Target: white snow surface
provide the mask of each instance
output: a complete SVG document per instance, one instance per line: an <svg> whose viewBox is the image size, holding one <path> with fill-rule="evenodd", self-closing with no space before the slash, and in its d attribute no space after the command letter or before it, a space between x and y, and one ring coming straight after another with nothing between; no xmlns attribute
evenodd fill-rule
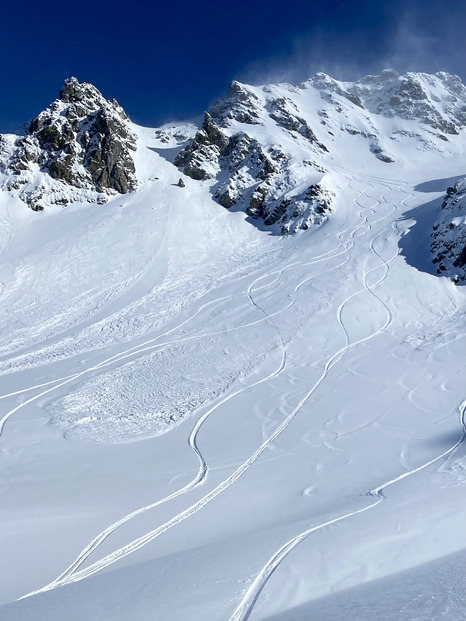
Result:
<svg viewBox="0 0 466 621"><path fill-rule="evenodd" d="M319 140L330 143L322 183L334 193L334 211L323 226L282 238L252 225L241 210L230 212L212 201L212 182L184 178L186 188L176 187L181 173L172 165L173 153L193 132L191 126L154 130L132 126L139 139L136 160L138 191L98 205L79 203L35 213L4 191L0 195L0 493L0 621L186 621L284 621L327 619L416 621L445 618L460 621L464 610L465 436L464 354L466 342L465 289L430 269L429 224L435 222L447 186L464 175L465 130L447 141L426 130L418 120L362 114L357 105L345 110L345 123L362 130L369 122L390 145L393 163L377 160L364 137L342 129L340 115L327 108L326 126L320 124L320 94L313 88L276 85L267 88L293 99ZM269 125L247 126L250 136L275 145L284 140L282 127ZM303 158L301 141L285 144L298 169Z"/></svg>

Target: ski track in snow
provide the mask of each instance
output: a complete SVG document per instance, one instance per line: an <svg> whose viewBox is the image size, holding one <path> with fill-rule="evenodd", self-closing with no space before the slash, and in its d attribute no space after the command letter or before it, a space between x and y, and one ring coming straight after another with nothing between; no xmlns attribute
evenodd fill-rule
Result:
<svg viewBox="0 0 466 621"><path fill-rule="evenodd" d="M269 380L282 372L286 364L286 355L284 343L277 327L274 325L280 338L282 349L282 359L278 368L266 377L242 388L229 395L216 404L201 416L193 427L188 439L188 444L197 456L199 463L199 469L195 478L182 488L155 502L135 510L109 526L96 536L81 552L73 562L60 576L47 586L51 588L55 585L59 586L67 578L75 573L79 566L118 528L133 518L181 495L186 493L202 483L206 478L208 471L207 465L197 445L197 436L202 426L209 416L223 404L245 391ZM314 257L311 261L291 263L278 270L262 275L254 280L249 286L246 293L251 304L259 309L264 315L264 319L259 321L266 321L290 308L295 302L294 296L288 305L276 312L268 314L255 302L252 296L252 292L266 288L278 282L283 272L297 265L308 266L345 254L351 249L356 232L367 222L365 221L356 226L340 231L337 235L340 241L338 246L332 250ZM318 273L302 279L294 289L293 296L308 281L323 274ZM260 287L255 287L256 283L273 275L277 275L274 280ZM341 236L350 230L349 242L341 242ZM325 274L342 266L348 259L324 272ZM108 360L100 363L99 367L109 364ZM239 329L259 322L254 322L234 329ZM185 322L172 329L172 331L184 324ZM337 252L342 246L343 252ZM140 353L140 345L136 353ZM226 332L232 329L228 329L221 332ZM364 207L358 215L362 214ZM120 357L128 352L123 352Z"/></svg>
<svg viewBox="0 0 466 621"><path fill-rule="evenodd" d="M244 621L248 620L261 593L267 582L282 561L303 541L313 533L327 527L374 508L385 500L384 491L390 486L422 470L453 453L464 441L466 437L466 424L465 420L466 400L459 407L459 419L462 430L461 438L450 448L439 455L418 467L402 474L366 492L367 496L376 497L375 502L358 510L353 511L308 529L295 536L279 548L267 562L256 577L251 585L244 595L240 603L228 621Z"/></svg>
<svg viewBox="0 0 466 621"><path fill-rule="evenodd" d="M344 300L337 309L337 319L345 338L345 345L327 360L322 375L289 415L244 463L231 475L205 496L164 524L129 543L82 570L76 570L104 540L121 525L138 515L189 491L203 482L208 474L208 467L197 445L197 436L203 424L212 413L222 405L242 392L279 375L286 366L286 353L284 341L272 318L294 304L295 297L284 308L268 315L253 298L253 293L273 285L279 281L284 271L298 264L309 265L330 259L348 252L359 229L366 224L363 235L370 231L372 225L388 217L397 210L394 204L392 212L370 222L366 215L362 224L338 233L339 244L336 248L305 263L296 262L257 278L247 288L247 296L250 303L264 314L264 318L256 322L220 331L224 333L268 320L274 326L281 341L282 359L277 369L267 376L230 394L212 407L199 418L189 435L188 444L199 460L199 469L195 478L182 488L162 499L134 511L116 522L103 531L84 549L73 563L53 582L38 590L27 594L21 599L71 583L85 579L142 547L174 526L197 512L235 482L260 456L290 423L298 412L323 381L332 367L337 364L351 348L384 332L393 320L391 310L372 290L385 279L389 272L389 264L397 258L398 252L387 261L376 251L374 245L381 232L374 236L369 243L370 251L382 262L363 273L362 278L363 287ZM231 617L229 621L247 621L266 583L277 567L288 554L313 532L373 508L384 501L383 490L399 481L420 471L453 452L464 440L466 433L464 418L466 401L460 406L460 420L463 430L460 440L452 447L440 455L420 466L370 490L366 495L377 496L376 501L368 506L312 527L296 536L279 548L259 573ZM351 343L342 318L343 309L351 299L363 292L370 293L385 309L388 316L383 326L368 336ZM88 372L156 347L168 346L172 343L210 336L205 334L147 347L148 343L160 339L195 317L206 306L232 296L226 296L200 307L194 315L166 333L114 356L78 374L62 378L63 382L40 394L36 398ZM368 285L368 275L383 267L383 274L372 284ZM294 295L304 283L322 274L315 274L304 279L294 289ZM375 213L374 207L363 207L355 198L354 203L361 207L360 216L367 210ZM342 243L340 236L350 229L350 242ZM381 205L382 201L369 196L366 189L359 194L376 201L376 205ZM276 277L268 283L257 287L257 283L272 276ZM328 270L338 269L348 258L344 262ZM0 433L6 421L1 420ZM395 221L391 226L398 230ZM382 194L381 199L389 204ZM385 184L388 189L394 189ZM342 252L336 253L342 247Z"/></svg>
<svg viewBox="0 0 466 621"><path fill-rule="evenodd" d="M27 387L17 391L0 396L0 400L25 393L38 388L53 385L52 387L30 398L6 413L0 420L0 436L1 438L6 423L16 412L45 395L93 371L99 370L128 358L152 351L156 349L160 351L169 346L195 340L241 330L259 324L283 312L292 306L294 301L283 308L259 320L218 331L176 339L171 341L153 344L157 341L184 326L191 321L209 306L223 300L230 299L234 296L224 296L202 304L195 313L169 330L136 346L131 347L102 361L101 362L82 371L55 379L47 382ZM273 274L278 274L277 279L259 288L262 289L275 283L284 271L299 264L305 266L328 260L347 253L352 246L352 237L349 243L341 244L332 250L317 256L307 263L294 262L277 271L258 277L252 284ZM337 234L340 235L352 229L347 229ZM306 278L297 288L310 279ZM355 231L360 228L361 224L355 227ZM342 252L337 252L342 245ZM330 269L336 269L343 264ZM314 277L321 275L317 273Z"/></svg>
<svg viewBox="0 0 466 621"><path fill-rule="evenodd" d="M270 578L280 564L296 547L313 533L326 527L342 521L374 508L385 501L384 490L400 481L421 471L451 454L463 443L466 437L466 424L465 419L466 401L463 401L459 407L459 421L462 431L460 439L451 447L439 455L421 465L377 486L366 492L367 496L376 497L376 501L363 508L350 512L309 528L294 537L284 544L276 551L259 572L251 585L247 590L231 617L228 621L247 621L251 614L263 589ZM364 285L371 294L384 306L388 313L387 328L392 319L391 311L385 304L371 289L385 278L388 273L388 265L393 259L386 262L377 252L373 246L377 236L370 241L370 249L385 265L387 270L382 280L380 280L371 287L367 287L367 271L363 277ZM397 187L399 191L409 194L408 198L402 200L401 204L405 206L405 201L414 195ZM396 220L392 226L398 230ZM347 336L346 330L342 324L341 326Z"/></svg>
<svg viewBox="0 0 466 621"><path fill-rule="evenodd" d="M341 319L343 308L349 300L365 291L375 295L367 285L366 280L368 275L384 265L388 270L388 263L395 259L398 253L386 263L373 249L373 239L370 247L383 263L365 272L363 279L363 288L355 292L340 304L337 313L337 317L345 335L345 345L327 360L322 375L290 414L263 443L249 459L245 462L229 477L196 503L161 526L110 554L81 571L77 572L78 568L95 549L113 532L121 525L138 515L191 490L207 477L208 467L197 445L198 432L209 415L224 403L245 390L264 382L282 372L286 364L286 354L283 341L279 333L282 346L282 360L279 367L270 375L229 395L200 417L189 436L188 442L200 462L198 473L190 483L166 497L147 506L137 509L108 527L93 539L66 570L53 582L38 590L22 597L26 597L86 578L123 557L139 549L178 523L195 513L232 484L251 466L287 426L325 378L332 367L337 364L350 348L373 337L385 330L389 322L375 333L350 344L348 335ZM276 283L284 271L298 264L302 266L309 265L346 253L352 246L357 231L366 225L363 235L370 230L371 225L363 214L367 209L374 213L373 207L365 207L358 203L354 201L361 209L357 214L363 218L363 222L354 227L349 227L336 235L340 242L336 248L305 263L297 262L258 277L248 286L247 295L250 303L258 308L265 316L262 321L266 321L288 308L294 303L294 299L283 309L269 315L253 300L252 292ZM277 276L273 281L255 290L255 284L273 275ZM303 279L294 289L295 294L305 282L321 274L316 274ZM342 243L341 236L350 230L349 242ZM386 277L386 271L373 286L374 287ZM375 206L380 205L381 201L368 197L371 200L376 200ZM335 253L342 245L344 250L340 253ZM386 218L391 214L387 214L373 223ZM366 192L360 190L359 197ZM329 270L337 269L340 265ZM226 329L222 333L230 331Z"/></svg>

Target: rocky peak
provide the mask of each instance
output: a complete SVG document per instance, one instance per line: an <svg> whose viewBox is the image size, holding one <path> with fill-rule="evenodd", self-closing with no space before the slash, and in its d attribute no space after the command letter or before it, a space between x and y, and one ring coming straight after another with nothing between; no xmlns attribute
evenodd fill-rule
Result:
<svg viewBox="0 0 466 621"><path fill-rule="evenodd" d="M210 107L208 112L220 127L229 127L232 121L236 121L240 123L253 125L258 124L264 124L261 118L262 104L260 98L250 89L235 80L229 86L225 98L219 99Z"/></svg>
<svg viewBox="0 0 466 621"><path fill-rule="evenodd" d="M0 154L0 167L5 176L2 187L15 193L34 210L41 210L48 204L64 204L84 199L93 202L106 202L106 195L114 192L125 193L136 188L135 166L130 152L136 149L136 138L130 130L128 118L115 99L108 102L92 84L80 83L75 77L66 80L59 94L59 98L30 122L27 136L4 139L3 158Z"/></svg>
<svg viewBox="0 0 466 621"><path fill-rule="evenodd" d="M336 80L324 73L321 72L316 74L308 80L301 84L301 88L305 88L311 86L317 90L321 91L321 95L322 99L333 102L335 102L333 95L337 95L346 99L355 105L361 108L364 107L359 96L346 89Z"/></svg>
<svg viewBox="0 0 466 621"><path fill-rule="evenodd" d="M66 103L77 103L82 102L88 105L91 105L95 110L106 102L103 97L96 87L88 83L81 83L74 77L65 79L64 84L59 93L59 99Z"/></svg>
<svg viewBox="0 0 466 621"><path fill-rule="evenodd" d="M225 97L215 102L206 113L202 125L191 142L181 150L174 162L185 174L195 179L211 181L213 195L223 207L244 210L259 226L280 224L282 232L292 232L311 221L301 217L309 205L319 206L306 188L319 186L327 162L335 157L331 144L345 144L345 149L358 148L385 165L398 162L410 152L435 151L442 152L457 148L462 137L454 138L466 125L466 90L458 77L443 73L434 74L410 73L402 75L391 69L385 69L378 75L369 75L356 82L344 82L336 80L324 73L318 73L299 85L279 84L248 86L235 81L230 84ZM396 118L387 133L387 125L380 116ZM331 205L327 196L326 205Z"/></svg>
<svg viewBox="0 0 466 621"><path fill-rule="evenodd" d="M403 76L392 70L384 70L379 76L369 75L350 86L347 91L360 98L365 108L374 113L389 117L420 121L447 134L457 134L462 128L466 127L466 88L462 83L459 77L442 72L433 75L421 73L408 73Z"/></svg>

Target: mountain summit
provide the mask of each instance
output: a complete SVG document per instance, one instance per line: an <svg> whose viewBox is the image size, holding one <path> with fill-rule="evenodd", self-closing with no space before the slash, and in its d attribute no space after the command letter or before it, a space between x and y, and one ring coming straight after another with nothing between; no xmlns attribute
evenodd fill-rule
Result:
<svg viewBox="0 0 466 621"><path fill-rule="evenodd" d="M24 620L209 621L340 619L351 621L464 618L464 515L466 408L463 377L466 325L465 88L454 75L410 73L402 76L388 70L351 83L319 73L302 83L253 86L234 81L198 124L178 123L150 129L133 124L115 101L107 101L94 86L67 79L58 99L31 121L22 135L4 135L0 142L0 571L0 621Z"/></svg>
<svg viewBox="0 0 466 621"><path fill-rule="evenodd" d="M112 192L125 193L136 188L135 166L130 152L136 150L136 137L130 130L128 118L116 100L107 101L93 85L81 83L73 77L66 80L57 100L30 122L26 136L0 136L0 169L6 177L2 184L3 188L13 192L17 191L20 198L36 211L42 210L48 204L65 204L78 201L103 203Z"/></svg>
<svg viewBox="0 0 466 621"><path fill-rule="evenodd" d="M323 225L334 211L336 189L329 173L335 164L344 167L349 158L360 169L374 166L380 169L380 175L393 175L389 167L416 168L433 155L441 159L463 153L466 122L466 89L459 78L443 72L434 74L408 73L402 76L392 70L385 70L379 75L369 75L355 82L338 81L321 72L298 85L280 84L252 86L232 81L224 97L215 102L205 113L201 128L180 124L155 130L151 144L137 144L138 129L115 100L107 101L95 87L72 78L66 80L57 100L30 122L25 136L0 135L0 187L38 211L50 206L81 202L104 203L112 196L135 191L139 183L135 160L143 158L149 147L168 157L185 176L208 185L211 197L225 209L244 212L251 222L273 234L291 234ZM453 258L449 265L460 269L457 258ZM462 223L456 233L461 235Z"/></svg>

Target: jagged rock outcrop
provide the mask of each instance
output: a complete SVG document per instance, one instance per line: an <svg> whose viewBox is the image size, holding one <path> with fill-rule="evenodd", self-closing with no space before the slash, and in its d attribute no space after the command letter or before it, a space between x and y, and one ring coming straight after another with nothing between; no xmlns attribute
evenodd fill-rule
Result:
<svg viewBox="0 0 466 621"><path fill-rule="evenodd" d="M129 121L124 111L115 100L107 101L93 85L78 82L75 77L66 80L57 100L32 120L24 136L5 135L0 137L0 171L5 175L1 184L3 188L15 193L34 210L41 210L48 204L65 204L79 200L104 203L110 193L123 193L136 189L135 165L130 152L136 150L136 138L129 128Z"/></svg>
<svg viewBox="0 0 466 621"><path fill-rule="evenodd" d="M456 282L466 282L466 177L453 186L448 188L442 204L440 218L433 227L431 249L434 263L437 267L437 273L450 277Z"/></svg>
<svg viewBox="0 0 466 621"><path fill-rule="evenodd" d="M182 169L185 174L196 180L204 180L213 178L220 171L219 162L219 157L227 152L230 141L228 137L213 120L210 114L206 112L204 117L204 121L202 127L196 134L192 142L181 151L174 160L175 165Z"/></svg>
<svg viewBox="0 0 466 621"><path fill-rule="evenodd" d="M236 81L232 81L228 89L225 98L217 100L210 108L209 113L220 127L228 127L233 120L243 124L256 125L263 124L262 115L262 103L260 98L250 89Z"/></svg>
<svg viewBox="0 0 466 621"><path fill-rule="evenodd" d="M321 181L326 171L326 163L342 156L369 162L375 158L384 165L416 161L420 152L439 152L455 150L462 140L462 131L466 126L466 89L458 77L441 72L435 74L411 73L402 76L388 68L379 75L369 75L354 83L338 81L323 73L319 73L296 86L285 84L250 86L232 82L225 97L215 102L205 114L203 125L192 140L178 153L174 163L186 174L194 179L209 182L213 196L225 208L244 211L257 225L274 227L273 232L289 233L324 222L332 208L332 198ZM316 187L323 194L319 198L313 194ZM388 117L395 120L389 123L381 117ZM336 151L332 152L332 142L336 142Z"/></svg>
<svg viewBox="0 0 466 621"><path fill-rule="evenodd" d="M423 73L408 73L402 77L394 70L385 70L379 76L369 75L350 86L348 92L359 99L364 108L372 112L385 116L420 121L445 134L458 134L459 130L466 127L466 88L459 77L443 72L438 72L432 75Z"/></svg>
<svg viewBox="0 0 466 621"><path fill-rule="evenodd" d="M196 180L217 180L212 192L222 207L243 210L253 219L268 226L276 225L277 232L288 233L307 228L314 222L323 221L330 212L330 193L318 201L299 185L299 192L296 188L296 176L298 169L291 171L292 159L281 144L265 144L250 135L248 125L257 126L270 124L283 130L288 139L301 141L305 150L316 156L329 151L318 139L291 99L283 97L275 97L273 92L263 98L238 82L232 82L225 98L214 103L205 114L202 127L191 142L179 152L174 162L185 174ZM325 170L310 157L298 165L315 173L320 178Z"/></svg>

